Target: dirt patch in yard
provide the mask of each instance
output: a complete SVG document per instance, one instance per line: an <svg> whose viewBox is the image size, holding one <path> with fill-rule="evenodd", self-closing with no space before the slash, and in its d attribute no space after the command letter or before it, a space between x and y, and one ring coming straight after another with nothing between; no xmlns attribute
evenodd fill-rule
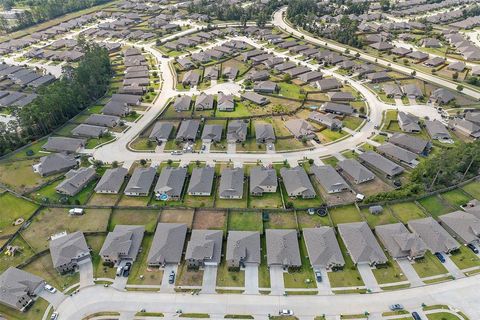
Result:
<svg viewBox="0 0 480 320"><path fill-rule="evenodd" d="M178 286L201 286L203 281L203 270L188 270L187 265L188 264L184 263L180 266L177 277L176 284Z"/></svg>
<svg viewBox="0 0 480 320"><path fill-rule="evenodd" d="M168 223L185 223L189 229L192 229L193 223L194 214L194 210L186 209L187 210L179 209L165 209L161 212L159 221L161 222Z"/></svg>
<svg viewBox="0 0 480 320"><path fill-rule="evenodd" d="M226 211L217 211L201 210L197 210L195 213L193 223L193 229L224 229L225 225L227 213Z"/></svg>
<svg viewBox="0 0 480 320"><path fill-rule="evenodd" d="M371 181L359 184L351 184L356 191L366 196L370 196L381 192L385 192L393 190L393 188L378 178L376 178Z"/></svg>

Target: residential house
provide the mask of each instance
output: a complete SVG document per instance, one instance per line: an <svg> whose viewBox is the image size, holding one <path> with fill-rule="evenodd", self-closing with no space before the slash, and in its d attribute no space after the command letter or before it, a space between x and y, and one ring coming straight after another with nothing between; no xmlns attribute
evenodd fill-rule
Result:
<svg viewBox="0 0 480 320"><path fill-rule="evenodd" d="M65 174L65 179L56 186L56 192L65 195L70 196L74 196L82 190L92 181L97 177L95 169L91 167L86 168L82 167L77 169L72 169Z"/></svg>
<svg viewBox="0 0 480 320"><path fill-rule="evenodd" d="M302 265L299 248L297 231L294 229L265 229L266 238L267 258L267 264L269 267L280 266L284 269L295 268L300 268Z"/></svg>
<svg viewBox="0 0 480 320"><path fill-rule="evenodd" d="M377 152L382 155L386 156L388 158L406 165L410 167L415 168L419 163L417 160L418 155L410 151L388 142L377 147Z"/></svg>
<svg viewBox="0 0 480 320"><path fill-rule="evenodd" d="M200 120L183 120L181 123L176 136L176 140L181 141L195 141L196 139L200 124Z"/></svg>
<svg viewBox="0 0 480 320"><path fill-rule="evenodd" d="M270 81L263 81L255 83L255 84L253 88L254 92L263 93L274 94L278 92L279 88L277 83Z"/></svg>
<svg viewBox="0 0 480 320"><path fill-rule="evenodd" d="M426 156L429 152L432 144L428 141L409 135L402 133L395 133L389 138L389 142L408 150L417 154Z"/></svg>
<svg viewBox="0 0 480 320"><path fill-rule="evenodd" d="M309 258L312 268L316 270L326 269L331 270L341 269L345 266L345 261L339 245L336 238L334 229L331 227L323 226L316 228L302 228L303 235Z"/></svg>
<svg viewBox="0 0 480 320"><path fill-rule="evenodd" d="M284 124L285 126L295 138L300 139L307 139L307 140L315 138L314 127L304 119L288 119Z"/></svg>
<svg viewBox="0 0 480 320"><path fill-rule="evenodd" d="M351 179L355 184L359 184L374 180L376 176L372 172L361 164L355 159L346 159L339 162L338 165L339 170Z"/></svg>
<svg viewBox="0 0 480 320"><path fill-rule="evenodd" d="M27 310L34 302L36 298L44 289L45 282L42 278L17 268L11 266L0 275L0 303L6 306L22 312Z"/></svg>
<svg viewBox="0 0 480 320"><path fill-rule="evenodd" d="M331 102L326 102L321 106L321 110L330 113L346 115L350 115L354 113L355 113L355 109L349 105L347 104L343 104Z"/></svg>
<svg viewBox="0 0 480 320"><path fill-rule="evenodd" d="M260 233L256 231L229 231L228 233L226 253L226 262L229 269L239 269L248 265L256 266L258 267L261 261Z"/></svg>
<svg viewBox="0 0 480 320"><path fill-rule="evenodd" d="M314 165L310 168L317 180L326 192L330 194L337 193L350 190L350 188L348 184L342 177L333 167L329 165L325 165L321 166Z"/></svg>
<svg viewBox="0 0 480 320"><path fill-rule="evenodd" d="M235 107L234 95L230 94L225 94L221 92L218 93L217 104L217 110L220 111L234 111Z"/></svg>
<svg viewBox="0 0 480 320"><path fill-rule="evenodd" d="M188 243L185 258L188 267L194 269L206 266L219 266L221 259L223 236L223 230L193 230L191 234L190 240Z"/></svg>
<svg viewBox="0 0 480 320"><path fill-rule="evenodd" d="M243 199L244 179L244 170L241 168L225 168L221 173L220 183L219 188L219 197L222 199Z"/></svg>
<svg viewBox="0 0 480 320"><path fill-rule="evenodd" d="M212 110L214 107L214 96L209 94L206 94L202 92L199 96L196 97L195 104L195 110L199 111L206 110Z"/></svg>
<svg viewBox="0 0 480 320"><path fill-rule="evenodd" d="M182 195L183 188L187 174L187 169L184 167L165 167L161 172L156 184L154 191L157 199L161 199L166 195L168 200L180 200Z"/></svg>
<svg viewBox="0 0 480 320"><path fill-rule="evenodd" d="M156 169L152 167L137 167L134 171L126 187L125 186L124 194L130 196L148 196L151 187L156 173Z"/></svg>
<svg viewBox="0 0 480 320"><path fill-rule="evenodd" d="M49 245L50 255L51 255L53 267L61 274L77 271L79 266L79 263L90 258L90 251L86 241L84 235L80 230L69 234L65 232L52 236Z"/></svg>
<svg viewBox="0 0 480 320"><path fill-rule="evenodd" d="M215 124L206 124L203 129L202 136L201 138L203 142L209 143L212 142L220 142L222 139L223 125Z"/></svg>
<svg viewBox="0 0 480 320"><path fill-rule="evenodd" d="M187 95L183 95L183 96L176 97L174 102L173 105L174 109L178 112L187 111L190 109L191 101L192 101L192 97Z"/></svg>
<svg viewBox="0 0 480 320"><path fill-rule="evenodd" d="M187 232L187 225L183 223L158 223L155 232L149 251L147 259L147 263L149 267L163 267L167 265L178 265L181 261L184 246Z"/></svg>
<svg viewBox="0 0 480 320"><path fill-rule="evenodd" d="M447 231L440 226L440 224L431 217L411 220L408 222L408 226L411 231L416 234L424 241L428 248L432 253L448 253L459 249L460 245Z"/></svg>
<svg viewBox="0 0 480 320"><path fill-rule="evenodd" d="M276 139L274 130L272 125L268 123L257 123L259 122L255 123L255 129L256 141L258 144L269 143L274 143Z"/></svg>
<svg viewBox="0 0 480 320"><path fill-rule="evenodd" d="M403 132L413 133L417 133L421 131L421 129L419 125L419 118L409 113L406 113L402 111L399 111L397 117L398 122L400 127Z"/></svg>
<svg viewBox="0 0 480 320"><path fill-rule="evenodd" d="M451 137L449 132L446 126L441 122L435 119L436 120L425 120L425 127L428 133L432 139L442 141L451 141Z"/></svg>
<svg viewBox="0 0 480 320"><path fill-rule="evenodd" d="M85 124L81 124L71 130L72 135L75 136L80 136L90 138L98 138L104 136L108 131L109 130L105 127L92 125Z"/></svg>
<svg viewBox="0 0 480 320"><path fill-rule="evenodd" d="M207 166L205 167L196 167L193 169L188 188L187 193L192 196L210 196L212 192L212 189L215 172L213 167Z"/></svg>
<svg viewBox="0 0 480 320"><path fill-rule="evenodd" d="M416 234L410 232L403 223L394 223L392 224L380 225L375 227L375 232L385 248L386 248L390 256L391 256L395 259L407 258L412 260L416 259L423 258L427 250L427 247L423 240Z"/></svg>
<svg viewBox="0 0 480 320"><path fill-rule="evenodd" d="M250 182L249 186L250 190L250 195L255 196L261 196L265 193L276 193L278 185L278 181L277 177L276 170L272 168L266 168L262 166L256 166L250 169Z"/></svg>
<svg viewBox="0 0 480 320"><path fill-rule="evenodd" d="M43 177L65 172L77 166L77 161L72 155L54 153L40 158L40 163L33 165L33 171L39 173Z"/></svg>
<svg viewBox="0 0 480 320"><path fill-rule="evenodd" d="M342 121L336 118L337 117L333 114L325 114L317 112L314 111L309 114L308 120L309 120L324 126L332 130L333 131L337 131L342 129L343 125Z"/></svg>
<svg viewBox="0 0 480 320"><path fill-rule="evenodd" d="M116 225L113 231L108 233L99 254L104 262L111 263L117 265L122 261L134 262L136 259L140 250L145 230L145 226L137 225Z"/></svg>
<svg viewBox="0 0 480 320"><path fill-rule="evenodd" d="M282 178L288 197L299 197L304 199L315 198L316 194L315 190L306 172L302 167L288 168L282 167L280 170L280 174Z"/></svg>
<svg viewBox="0 0 480 320"><path fill-rule="evenodd" d="M240 95L243 100L246 100L258 105L263 106L271 102L270 101L267 97L266 97L251 91L248 91Z"/></svg>
<svg viewBox="0 0 480 320"><path fill-rule="evenodd" d="M96 186L95 191L96 193L111 194L118 194L123 184L128 173L127 169L122 167L113 168L107 169Z"/></svg>
<svg viewBox="0 0 480 320"><path fill-rule="evenodd" d="M367 264L371 266L374 266L386 264L388 260L381 247L378 243L374 235L369 226L366 222L354 222L350 223L342 223L337 225L339 233L343 240L352 260L356 265L361 264Z"/></svg>
<svg viewBox="0 0 480 320"><path fill-rule="evenodd" d="M472 244L476 245L480 244L480 219L474 215L470 213L463 211L455 211L450 213L442 215L438 217L442 226L453 235L457 239L464 244Z"/></svg>
<svg viewBox="0 0 480 320"><path fill-rule="evenodd" d="M110 128L116 127L120 122L120 117L116 116L97 114L93 114L89 116L85 122L87 124L97 126L102 126Z"/></svg>
<svg viewBox="0 0 480 320"><path fill-rule="evenodd" d="M232 120L228 122L227 133L227 141L230 143L240 142L244 142L246 140L247 130L247 123L249 123L242 120Z"/></svg>
<svg viewBox="0 0 480 320"><path fill-rule="evenodd" d="M158 143L161 142L165 142L169 139L173 129L173 124L170 122L156 122L150 133L149 138L150 141L154 141Z"/></svg>
<svg viewBox="0 0 480 320"><path fill-rule="evenodd" d="M85 147L86 140L82 139L63 137L49 137L46 144L42 145L42 149L47 151L58 152L74 153L78 152Z"/></svg>
<svg viewBox="0 0 480 320"><path fill-rule="evenodd" d="M404 172L404 168L391 161L377 153L373 151L368 151L359 155L359 159L361 163L364 163L368 165L383 174L388 178L392 178Z"/></svg>

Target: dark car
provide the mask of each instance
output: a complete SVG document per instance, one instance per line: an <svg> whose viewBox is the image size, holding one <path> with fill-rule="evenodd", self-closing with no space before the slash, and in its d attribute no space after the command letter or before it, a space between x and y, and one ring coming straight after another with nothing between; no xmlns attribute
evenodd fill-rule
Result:
<svg viewBox="0 0 480 320"><path fill-rule="evenodd" d="M415 320L422 320L420 316L417 312L412 312L412 316L414 319Z"/></svg>
<svg viewBox="0 0 480 320"><path fill-rule="evenodd" d="M316 281L318 282L322 282L322 275L320 271L316 271L315 273Z"/></svg>
<svg viewBox="0 0 480 320"><path fill-rule="evenodd" d="M467 247L472 250L476 255L477 253L478 255L479 251L473 244L469 243L468 245L467 243Z"/></svg>
<svg viewBox="0 0 480 320"><path fill-rule="evenodd" d="M175 280L175 271L174 273L173 269L169 275L169 279L168 280L169 284L174 284Z"/></svg>
<svg viewBox="0 0 480 320"><path fill-rule="evenodd" d="M437 252L436 254L435 252L435 256L440 260L440 262L444 263L446 262L445 258L441 253Z"/></svg>
<svg viewBox="0 0 480 320"><path fill-rule="evenodd" d="M401 181L399 180L394 180L393 183L395 187L401 187L402 185Z"/></svg>
<svg viewBox="0 0 480 320"><path fill-rule="evenodd" d="M123 270L123 277L128 277L130 273L131 267L131 263L129 262L127 262Z"/></svg>

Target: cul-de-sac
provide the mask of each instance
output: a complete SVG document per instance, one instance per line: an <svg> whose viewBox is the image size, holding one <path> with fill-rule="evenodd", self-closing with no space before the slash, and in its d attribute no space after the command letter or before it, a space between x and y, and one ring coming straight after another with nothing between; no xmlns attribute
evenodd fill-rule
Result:
<svg viewBox="0 0 480 320"><path fill-rule="evenodd" d="M183 319L336 320L480 320L480 4L473 0L0 0L0 320L136 320Z"/></svg>

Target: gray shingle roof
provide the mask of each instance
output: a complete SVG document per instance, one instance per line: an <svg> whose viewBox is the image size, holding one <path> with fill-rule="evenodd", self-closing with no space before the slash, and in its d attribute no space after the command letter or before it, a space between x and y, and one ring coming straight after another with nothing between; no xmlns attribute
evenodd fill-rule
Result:
<svg viewBox="0 0 480 320"><path fill-rule="evenodd" d="M408 226L415 234L419 235L426 244L432 253L443 252L449 252L453 250L458 249L460 245L456 240L431 217L421 219L411 220L408 222Z"/></svg>
<svg viewBox="0 0 480 320"><path fill-rule="evenodd" d="M220 198L243 198L244 174L244 170L241 168L227 168L222 171L221 176L219 188L219 194Z"/></svg>
<svg viewBox="0 0 480 320"><path fill-rule="evenodd" d="M376 177L372 172L362 165L355 159L346 159L338 162L338 167L351 177L357 184L368 181L372 180Z"/></svg>
<svg viewBox="0 0 480 320"><path fill-rule="evenodd" d="M393 258L405 258L403 257L417 258L421 257L425 254L427 247L423 240L419 236L408 231L408 230L403 223L393 223L395 224L380 225L375 228L375 231L380 240Z"/></svg>
<svg viewBox="0 0 480 320"><path fill-rule="evenodd" d="M247 133L247 124L245 121L241 120L231 120L233 121L229 121L228 125L227 134L227 139L230 143L230 141L236 142L238 141L242 142L245 141Z"/></svg>
<svg viewBox="0 0 480 320"><path fill-rule="evenodd" d="M327 102L322 105L321 110L328 112L342 114L349 115L354 113L355 109L349 105L330 102Z"/></svg>
<svg viewBox="0 0 480 320"><path fill-rule="evenodd" d="M156 122L149 136L150 141L151 140L162 141L166 141L168 140L173 129L173 124L169 122Z"/></svg>
<svg viewBox="0 0 480 320"><path fill-rule="evenodd" d="M288 195L292 197L299 196L305 198L311 198L316 196L316 193L310 180L306 172L302 167L288 168L280 168L280 173Z"/></svg>
<svg viewBox="0 0 480 320"><path fill-rule="evenodd" d="M297 231L293 229L266 229L265 232L266 236L267 258L267 262L268 266L277 265L292 267L299 267L302 265L299 248L297 233Z"/></svg>
<svg viewBox="0 0 480 320"><path fill-rule="evenodd" d="M41 289L44 283L43 279L37 276L14 267L10 267L0 275L0 303L19 310L23 310L26 305Z"/></svg>
<svg viewBox="0 0 480 320"><path fill-rule="evenodd" d="M395 133L389 138L389 142L415 153L420 154L429 147L429 141L428 141L402 133Z"/></svg>
<svg viewBox="0 0 480 320"><path fill-rule="evenodd" d="M452 231L457 237L465 243L479 242L480 230L480 219L474 215L463 211L455 211L453 212L439 216L439 218L443 226Z"/></svg>
<svg viewBox="0 0 480 320"><path fill-rule="evenodd" d="M359 159L364 162L388 176L395 176L402 173L405 170L401 166L384 157L377 153L372 151L368 151L359 155Z"/></svg>
<svg viewBox="0 0 480 320"><path fill-rule="evenodd" d="M155 168L151 167L143 168L138 166L134 171L125 189L125 194L148 194L149 191L155 177L156 172Z"/></svg>
<svg viewBox="0 0 480 320"><path fill-rule="evenodd" d="M261 260L260 245L260 236L259 232L245 231L229 231L227 241L226 260L229 266L233 266L237 267L240 266L240 263L251 263L260 264Z"/></svg>
<svg viewBox="0 0 480 320"><path fill-rule="evenodd" d="M49 242L50 252L54 268L57 268L63 265L69 264L71 262L90 255L90 252L84 236L81 231L77 231L77 232L66 234L60 237L55 238Z"/></svg>
<svg viewBox="0 0 480 320"><path fill-rule="evenodd" d="M400 161L414 168L418 163L416 160L418 156L414 153L408 150L402 148L391 143L387 142L377 147L377 152L381 154L391 158L397 161Z"/></svg>
<svg viewBox="0 0 480 320"><path fill-rule="evenodd" d="M74 157L70 155L60 154L54 153L56 154L51 154L40 158L40 163L34 166L35 170L37 170L40 175L46 176L58 173L64 172L76 166L77 165L77 161Z"/></svg>
<svg viewBox="0 0 480 320"><path fill-rule="evenodd" d="M128 174L128 169L121 167L115 168L107 169L96 186L94 190L98 193L113 193L117 194L120 190L121 187L125 180L126 175Z"/></svg>
<svg viewBox="0 0 480 320"><path fill-rule="evenodd" d="M311 168L311 170L314 174L317 180L328 193L335 193L351 189L348 184L342 177L332 166L328 165L321 166L313 165Z"/></svg>
<svg viewBox="0 0 480 320"><path fill-rule="evenodd" d="M116 261L124 259L127 260L135 260L137 256L143 239L145 228L144 226L134 225L116 225L113 231L108 233L100 252L100 256L107 258L112 261Z"/></svg>
<svg viewBox="0 0 480 320"><path fill-rule="evenodd" d="M267 123L255 123L255 134L257 143L268 143L275 142L276 139L273 127L271 124Z"/></svg>
<svg viewBox="0 0 480 320"><path fill-rule="evenodd" d="M41 147L42 149L55 152L77 152L81 148L85 147L85 140L81 139L62 137L49 137L47 143Z"/></svg>
<svg viewBox="0 0 480 320"><path fill-rule="evenodd" d="M89 168L82 167L75 170L74 168L65 174L66 179L56 186L56 191L63 194L70 196L74 196L84 188L88 183L96 178L96 172L94 168L89 167Z"/></svg>
<svg viewBox="0 0 480 320"><path fill-rule="evenodd" d="M85 124L81 124L71 130L72 135L93 138L97 138L106 133L108 130L106 127L93 125Z"/></svg>
<svg viewBox="0 0 480 320"><path fill-rule="evenodd" d="M198 120L185 120L183 121L182 121L178 130L176 137L177 140L195 140L197 135L198 130L200 125L200 121Z"/></svg>
<svg viewBox="0 0 480 320"><path fill-rule="evenodd" d="M202 140L206 140L218 142L221 141L222 137L223 130L223 126L219 124L208 124L204 126L202 134Z"/></svg>
<svg viewBox="0 0 480 320"><path fill-rule="evenodd" d="M378 243L370 228L366 222L354 222L352 223L346 223L338 224L338 229L341 236L353 261L355 264L366 263L373 265L386 263L388 260L379 244Z"/></svg>
<svg viewBox="0 0 480 320"><path fill-rule="evenodd" d="M425 120L425 126L427 131L432 139L440 139L438 140L445 139L450 139L451 137L449 132L445 125L439 121L435 119L436 120Z"/></svg>
<svg viewBox="0 0 480 320"><path fill-rule="evenodd" d="M203 263L206 262L220 263L221 259L222 245L223 235L223 231L219 230L199 230L197 229L192 231L190 240L188 244L185 256L185 259L188 260L198 261Z"/></svg>
<svg viewBox="0 0 480 320"><path fill-rule="evenodd" d="M215 172L213 167L208 166L201 168L197 167L193 169L189 184L188 191L189 194L206 194L210 195L212 190L213 181Z"/></svg>
<svg viewBox="0 0 480 320"><path fill-rule="evenodd" d="M266 168L262 166L257 166L250 169L250 182L249 186L251 194L263 194L263 192L269 192L269 189L273 189L276 190L278 186L278 182L277 177L276 170L272 168Z"/></svg>
<svg viewBox="0 0 480 320"><path fill-rule="evenodd" d="M313 268L329 268L337 266L343 267L346 264L336 238L334 229L331 227L327 227L323 226L318 228L303 228L303 235L308 252L310 262Z"/></svg>
<svg viewBox="0 0 480 320"><path fill-rule="evenodd" d="M99 126L112 127L116 126L119 123L120 119L118 116L105 115L97 114L93 114L89 116L89 118L84 122L87 124Z"/></svg>
<svg viewBox="0 0 480 320"><path fill-rule="evenodd" d="M187 225L179 223L158 223L152 242L148 255L147 261L149 265L153 265L176 264L180 263L183 251L187 230Z"/></svg>
<svg viewBox="0 0 480 320"><path fill-rule="evenodd" d="M187 169L183 167L177 167L179 168L171 167L165 167L162 171L155 186L154 190L157 195L166 194L170 197L174 198L178 198L181 196L187 173Z"/></svg>

